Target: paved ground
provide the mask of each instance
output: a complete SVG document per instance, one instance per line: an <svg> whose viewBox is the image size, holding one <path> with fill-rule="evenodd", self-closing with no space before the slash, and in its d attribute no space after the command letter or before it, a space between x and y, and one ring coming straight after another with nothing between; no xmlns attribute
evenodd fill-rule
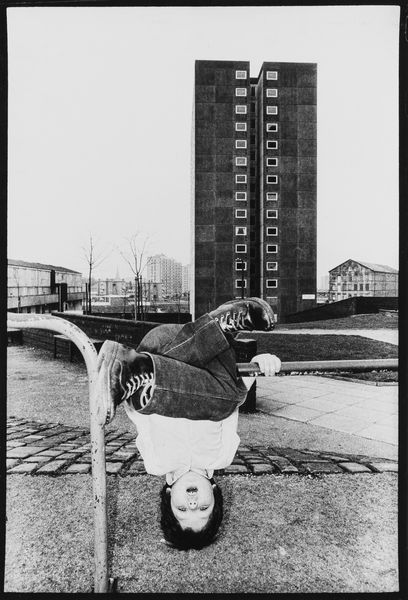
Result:
<svg viewBox="0 0 408 600"><path fill-rule="evenodd" d="M357 436L397 446L398 440L398 386L392 385L378 387L360 383L343 381L322 377L301 375L286 377L266 378L258 377L257 382L257 408L269 414Z"/></svg>
<svg viewBox="0 0 408 600"><path fill-rule="evenodd" d="M9 418L7 429L7 468L9 474L64 475L89 473L91 468L90 437L89 432L85 429L69 427L52 423L41 423L23 419ZM269 446L249 446L241 444L233 463L225 469L218 471L217 475L236 474L281 474L364 473L397 472L398 466L395 461L368 456L298 450ZM107 473L128 476L146 474L142 460L135 444L133 434L110 431L106 436Z"/></svg>

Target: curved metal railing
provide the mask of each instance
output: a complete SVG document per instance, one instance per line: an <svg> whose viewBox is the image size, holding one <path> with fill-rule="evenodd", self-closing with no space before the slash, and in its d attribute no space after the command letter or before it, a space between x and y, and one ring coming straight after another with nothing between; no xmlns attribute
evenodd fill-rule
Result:
<svg viewBox="0 0 408 600"><path fill-rule="evenodd" d="M97 353L93 344L86 334L78 327L65 319L51 315L38 315L7 313L7 326L15 328L31 328L55 331L66 336L76 345L83 355L87 369L89 389L90 427L92 470L93 504L94 522L94 560L95 564L94 577L94 591L100 593L108 592L109 585L108 570L107 506L106 481L105 434L104 429L106 416L98 402L96 382L97 378Z"/></svg>

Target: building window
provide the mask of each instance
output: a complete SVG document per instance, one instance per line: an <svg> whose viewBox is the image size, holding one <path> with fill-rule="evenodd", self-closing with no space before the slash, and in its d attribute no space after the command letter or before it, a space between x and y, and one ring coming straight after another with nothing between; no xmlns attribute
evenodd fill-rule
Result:
<svg viewBox="0 0 408 600"><path fill-rule="evenodd" d="M266 178L267 185L268 184L277 184L278 182L278 176L276 175L268 175Z"/></svg>
<svg viewBox="0 0 408 600"><path fill-rule="evenodd" d="M236 243L235 248L236 253L246 253L247 251L247 245L245 244L237 244Z"/></svg>
<svg viewBox="0 0 408 600"><path fill-rule="evenodd" d="M247 262L239 259L237 259L235 263L235 270L238 271L246 271L247 269Z"/></svg>
<svg viewBox="0 0 408 600"><path fill-rule="evenodd" d="M275 279L267 279L266 282L266 287L269 288L277 288L277 280Z"/></svg>
<svg viewBox="0 0 408 600"><path fill-rule="evenodd" d="M365 285L365 290L368 291L369 289L369 285L367 282Z"/></svg>
<svg viewBox="0 0 408 600"><path fill-rule="evenodd" d="M235 192L235 200L240 201L246 201L247 199L247 192Z"/></svg>
<svg viewBox="0 0 408 600"><path fill-rule="evenodd" d="M271 150L275 150L278 149L278 141L274 140L271 140L266 142L266 148Z"/></svg>
<svg viewBox="0 0 408 600"><path fill-rule="evenodd" d="M247 216L247 210L245 209L236 209L235 212L235 217L238 218L246 218Z"/></svg>
<svg viewBox="0 0 408 600"><path fill-rule="evenodd" d="M267 88L266 93L266 97L277 97L278 95L278 89L276 88Z"/></svg>
<svg viewBox="0 0 408 600"><path fill-rule="evenodd" d="M266 131L269 132L277 132L278 130L278 123L267 123L266 126Z"/></svg>
<svg viewBox="0 0 408 600"><path fill-rule="evenodd" d="M247 131L247 123L245 122L236 122L235 125L235 130L238 131Z"/></svg>
<svg viewBox="0 0 408 600"><path fill-rule="evenodd" d="M246 283L247 285L246 279L237 279L235 283L236 283L236 288L245 288L247 287Z"/></svg>
<svg viewBox="0 0 408 600"><path fill-rule="evenodd" d="M278 235L278 228L274 227L267 227L266 230L266 234L269 236L274 236Z"/></svg>
<svg viewBox="0 0 408 600"><path fill-rule="evenodd" d="M266 264L266 270L269 271L276 271L278 267L278 263L276 262L269 262L269 260Z"/></svg>
<svg viewBox="0 0 408 600"><path fill-rule="evenodd" d="M266 165L269 167L277 167L278 165L278 158L267 158L266 161Z"/></svg>
<svg viewBox="0 0 408 600"><path fill-rule="evenodd" d="M278 246L274 244L267 244L266 247L266 252L269 253L277 253L278 249Z"/></svg>
<svg viewBox="0 0 408 600"><path fill-rule="evenodd" d="M247 106L245 105L236 105L235 108L235 113L238 114L247 114Z"/></svg>
<svg viewBox="0 0 408 600"><path fill-rule="evenodd" d="M247 235L247 227L236 227L235 230L235 235Z"/></svg>
<svg viewBox="0 0 408 600"><path fill-rule="evenodd" d="M266 74L266 79L269 80L277 80L278 78L278 72L276 71L267 71Z"/></svg>
<svg viewBox="0 0 408 600"><path fill-rule="evenodd" d="M277 201L278 199L278 193L276 192L267 192L266 195L266 200L269 201Z"/></svg>
<svg viewBox="0 0 408 600"><path fill-rule="evenodd" d="M277 219L278 217L278 211L276 210L267 210L266 213L266 217L272 219Z"/></svg>
<svg viewBox="0 0 408 600"><path fill-rule="evenodd" d="M247 95L247 89L245 88L235 88L235 95L241 97L246 97Z"/></svg>
<svg viewBox="0 0 408 600"><path fill-rule="evenodd" d="M237 79L247 79L247 71L245 70L237 70L235 73L236 80Z"/></svg>
<svg viewBox="0 0 408 600"><path fill-rule="evenodd" d="M235 148L238 149L246 149L247 147L247 141L245 140L236 140L235 143Z"/></svg>
<svg viewBox="0 0 408 600"><path fill-rule="evenodd" d="M247 182L247 175L245 174L236 174L235 177L235 182L238 184L243 183L241 184L246 184Z"/></svg>
<svg viewBox="0 0 408 600"><path fill-rule="evenodd" d="M266 107L266 114L269 115L277 115L278 113L278 107L274 105L270 105Z"/></svg>
<svg viewBox="0 0 408 600"><path fill-rule="evenodd" d="M236 157L235 162L236 166L247 166L247 158L245 157Z"/></svg>

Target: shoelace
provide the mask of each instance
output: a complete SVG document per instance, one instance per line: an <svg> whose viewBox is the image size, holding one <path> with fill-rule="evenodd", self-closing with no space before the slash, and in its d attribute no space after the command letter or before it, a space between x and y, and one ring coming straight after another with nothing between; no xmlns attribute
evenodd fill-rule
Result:
<svg viewBox="0 0 408 600"><path fill-rule="evenodd" d="M232 316L229 312L224 315L222 315L219 321L221 328L226 331L230 331L243 330L247 329L248 324L252 326L253 324L248 309L245 314L241 309L238 313L233 313Z"/></svg>
<svg viewBox="0 0 408 600"><path fill-rule="evenodd" d="M127 388L124 392L122 396L122 400L127 400L131 396L138 390L143 386L143 389L139 399L141 406L144 407L149 402L154 385L154 374L145 372L139 375L131 375L125 384Z"/></svg>

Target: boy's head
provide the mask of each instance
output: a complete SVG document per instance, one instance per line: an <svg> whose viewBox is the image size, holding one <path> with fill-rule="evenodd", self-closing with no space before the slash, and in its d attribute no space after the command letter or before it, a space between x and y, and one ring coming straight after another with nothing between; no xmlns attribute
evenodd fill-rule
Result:
<svg viewBox="0 0 408 600"><path fill-rule="evenodd" d="M166 540L178 549L185 549L192 548L199 549L211 543L215 536L221 523L223 515L223 500L221 490L215 483L213 479L209 480L205 477L194 472L190 471L181 476L171 487L165 485L161 491L161 526Z"/></svg>

